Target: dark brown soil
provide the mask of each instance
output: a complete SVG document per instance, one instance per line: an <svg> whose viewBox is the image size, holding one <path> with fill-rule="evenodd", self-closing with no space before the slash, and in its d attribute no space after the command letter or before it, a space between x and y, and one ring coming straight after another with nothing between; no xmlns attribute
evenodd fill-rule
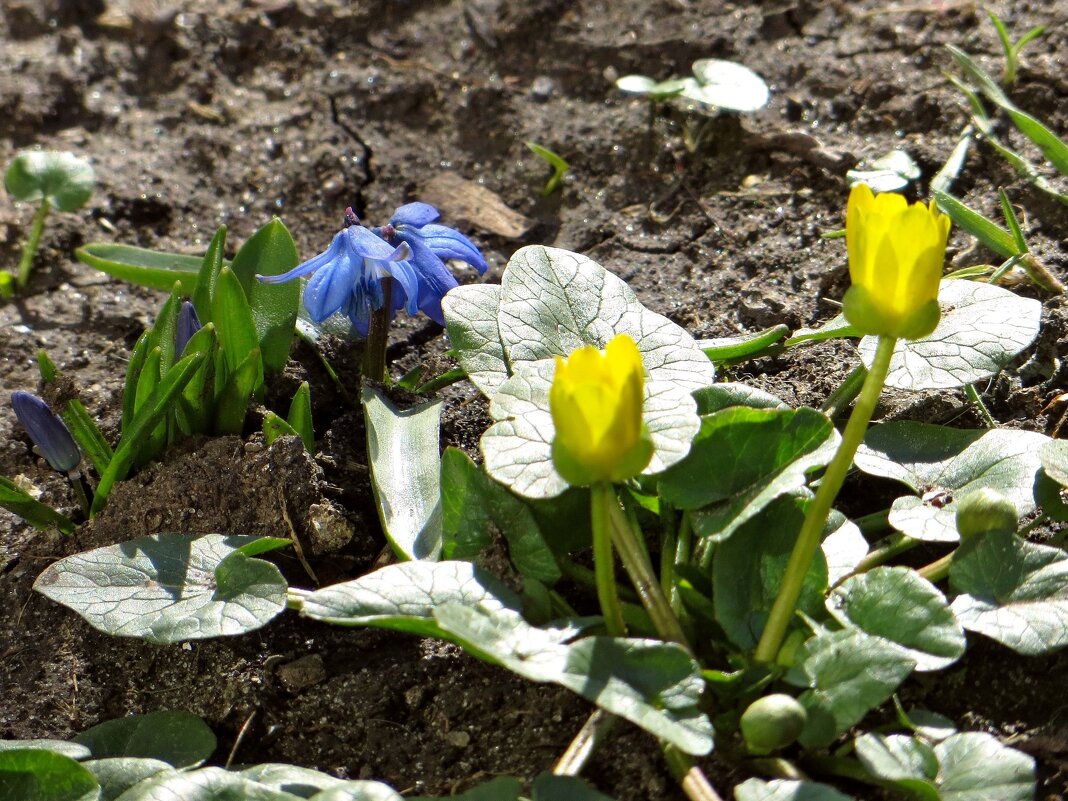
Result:
<svg viewBox="0 0 1068 801"><path fill-rule="evenodd" d="M955 43L999 71L997 40L981 9L971 2L823 2L816 0L732 4L703 0L588 2L263 0L6 0L0 4L0 164L30 145L73 150L93 160L100 186L86 211L52 215L29 292L0 311L0 475L21 476L62 508L73 503L65 487L33 454L6 403L12 391L36 386L35 352L45 347L110 435L116 433L123 375L131 344L155 315L161 296L111 280L73 260L74 248L99 239L197 254L221 223L238 244L275 214L284 219L305 258L324 248L349 204L363 218L379 224L403 201L430 198L485 250L493 280L521 244L543 243L585 252L630 282L644 302L701 337L726 336L781 323L800 328L831 316L846 284L844 247L818 235L842 225L846 169L896 147L910 151L928 178L943 164L967 119L965 103L941 74L951 63L942 45ZM520 680L437 643L375 631L330 629L289 615L246 637L164 648L106 637L29 589L35 576L57 556L158 531L289 534L288 517L322 583L355 577L373 566L384 545L369 492L360 416L325 379L308 350L299 345L279 396L311 379L320 455L313 461L283 439L267 450L259 437L193 442L117 489L105 515L62 542L0 512L0 738L63 737L124 713L181 708L203 715L219 736L223 762L248 722L236 761L291 761L422 793L450 793L502 772L529 777L550 767L585 718L587 705L568 693ZM1058 710L1068 663L1061 656L1029 661L978 642L961 667L908 685L908 699L1009 739L1040 760L1043 799L1068 793L1068 721ZM740 60L761 73L774 91L768 108L752 116L717 118L698 152L684 147L685 115L664 107L651 122L647 104L614 91L614 76L637 72L660 78L683 74L701 56ZM991 5L1017 34L1043 23L1050 31L1028 49L1013 96L1057 131L1068 131L1068 3L1019 0ZM988 148L977 148L954 190L977 208L995 216L1000 185L1025 209L1024 227L1033 249L1062 279L1068 276L1068 211L1023 183ZM1042 430L1042 408L1065 387L1065 301L1046 297L1047 327L1025 370L1007 372L989 387L992 412L1005 424ZM857 362L851 345L826 344L745 365L733 375L798 404L818 405ZM603 790L622 800L680 798L649 737L622 726L586 774ZM478 183L531 222L526 234L508 237L493 219L463 211L435 182L444 173ZM425 319L401 320L390 353L398 374L421 362L437 370L448 363L440 328ZM891 397L886 412L969 425L978 422L958 393ZM486 418L470 387L458 387L447 398L444 439L472 450ZM0 265L14 266L33 208L0 198ZM573 165L561 193L541 198L547 168L523 146L529 139L557 151ZM353 387L359 345L335 339L329 353ZM955 267L993 259L957 232L950 243ZM348 544L316 542L309 521L324 514ZM740 777L711 758L706 765L723 792ZM292 584L314 586L298 562L281 558Z"/></svg>

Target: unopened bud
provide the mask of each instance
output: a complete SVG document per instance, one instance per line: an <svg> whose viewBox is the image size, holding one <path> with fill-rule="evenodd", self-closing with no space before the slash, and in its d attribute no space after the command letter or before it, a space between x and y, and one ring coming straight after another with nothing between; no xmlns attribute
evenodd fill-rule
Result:
<svg viewBox="0 0 1068 801"><path fill-rule="evenodd" d="M765 696L753 702L742 715L740 721L740 728L748 749L753 754L766 754L789 745L794 742L804 729L807 721L807 711L793 696L779 693Z"/></svg>
<svg viewBox="0 0 1068 801"><path fill-rule="evenodd" d="M1005 531L1014 532L1018 525L1018 512L1014 503L1007 497L994 489L983 487L968 494L957 504L956 519L956 526L962 540L994 531Z"/></svg>
<svg viewBox="0 0 1068 801"><path fill-rule="evenodd" d="M67 427L51 410L43 400L28 392L18 391L12 394L12 405L19 421L41 453L55 471L67 473L75 469L81 460L81 454Z"/></svg>

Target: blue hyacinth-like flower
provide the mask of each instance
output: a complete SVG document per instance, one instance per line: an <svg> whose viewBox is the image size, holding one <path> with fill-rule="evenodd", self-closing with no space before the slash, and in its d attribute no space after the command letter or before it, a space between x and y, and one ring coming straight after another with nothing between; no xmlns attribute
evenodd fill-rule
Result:
<svg viewBox="0 0 1068 801"><path fill-rule="evenodd" d="M276 276L258 276L261 281L275 283L311 275L302 299L312 321L321 322L339 311L347 316L358 333L366 337L372 312L384 308L385 298L382 282L392 278L390 316L403 307L409 314L423 313L444 326L441 302L444 295L459 284L443 261L457 258L476 268L482 275L488 266L477 247L456 230L434 223L440 216L435 208L425 203L410 203L398 208L387 225L374 229L361 226L350 208L346 213L346 227L336 235L327 250L284 274Z"/></svg>
<svg viewBox="0 0 1068 801"><path fill-rule="evenodd" d="M71 434L61 419L54 414L46 402L31 393L16 390L12 395L11 402L17 418L39 451L56 471L66 473L74 470L81 461L81 454Z"/></svg>

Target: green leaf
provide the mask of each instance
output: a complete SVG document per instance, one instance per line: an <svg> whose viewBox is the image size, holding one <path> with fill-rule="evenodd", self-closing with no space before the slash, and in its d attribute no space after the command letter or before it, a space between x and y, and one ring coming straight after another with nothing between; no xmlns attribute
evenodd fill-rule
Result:
<svg viewBox="0 0 1068 801"><path fill-rule="evenodd" d="M699 340L697 344L711 361L719 363L734 363L757 357L769 349L789 334L789 329L786 325L780 324L746 336Z"/></svg>
<svg viewBox="0 0 1068 801"><path fill-rule="evenodd" d="M828 785L812 782L777 779L769 781L751 778L734 787L735 801L854 801L854 797L843 794Z"/></svg>
<svg viewBox="0 0 1068 801"><path fill-rule="evenodd" d="M175 417L178 428L187 436L210 433L215 413L214 393L211 386L218 347L214 323L207 323L189 339L182 354L183 358L196 353L203 353L205 358L181 392L175 410Z"/></svg>
<svg viewBox="0 0 1068 801"><path fill-rule="evenodd" d="M83 764L95 776L100 786L100 796L98 801L115 801L127 790L144 780L161 773L174 771L173 767L166 762L157 759L128 757L117 757L102 759L93 759Z"/></svg>
<svg viewBox="0 0 1068 801"><path fill-rule="evenodd" d="M689 754L708 754L713 744L711 724L698 707L704 684L695 661L681 646L655 641L591 636L569 645L562 640L574 632L530 627L514 610L477 608L450 602L433 610L434 617L445 634L475 656L505 667L532 681L556 683L568 688L607 711L624 718Z"/></svg>
<svg viewBox="0 0 1068 801"><path fill-rule="evenodd" d="M780 410L732 407L703 418L701 428L693 443L690 456L663 474L659 481L660 495L681 509L700 509L693 516L694 530L701 535L723 540L777 497L802 490L806 485L808 472L828 464L840 440L829 418L814 409Z"/></svg>
<svg viewBox="0 0 1068 801"><path fill-rule="evenodd" d="M940 764L939 788L941 801L1032 801L1035 791L1035 762L1033 758L1014 749L1004 746L994 737L985 733L969 732L950 736L933 748Z"/></svg>
<svg viewBox="0 0 1068 801"><path fill-rule="evenodd" d="M279 374L285 366L294 334L301 293L301 283L296 280L275 284L263 283L256 279L256 275L273 276L283 274L297 265L299 260L293 238L279 218L274 218L245 242L235 256L231 267L243 290L251 311L266 373Z"/></svg>
<svg viewBox="0 0 1068 801"><path fill-rule="evenodd" d="M903 647L916 662L916 671L934 671L948 667L964 654L966 643L964 632L949 607L943 594L932 584L911 568L880 566L860 575L849 578L831 593L827 601L827 610L844 626L854 626L873 636L879 636Z"/></svg>
<svg viewBox="0 0 1068 801"><path fill-rule="evenodd" d="M54 526L64 534L71 534L77 529L76 524L64 515L37 500L6 477L0 477L0 506L20 517L37 529L47 531Z"/></svg>
<svg viewBox="0 0 1068 801"><path fill-rule="evenodd" d="M298 801L299 796L262 785L245 778L237 773L232 773L217 767L210 767L197 770L158 774L139 783L122 795L118 801L210 801Z"/></svg>
<svg viewBox="0 0 1068 801"><path fill-rule="evenodd" d="M127 431L131 426L136 412L137 390L138 382L150 349L149 344L151 336L151 328L142 333L132 349L126 373L122 401L123 406L122 410L121 431Z"/></svg>
<svg viewBox="0 0 1068 801"><path fill-rule="evenodd" d="M107 243L91 243L75 250L75 257L83 263L108 275L133 284L160 291L170 291L176 280L180 280L187 291L196 291L198 270L202 261L200 257L156 251L127 245Z"/></svg>
<svg viewBox="0 0 1068 801"><path fill-rule="evenodd" d="M891 360L886 386L911 390L956 388L995 375L1034 341L1038 334L1042 308L1040 302L988 284L960 280L944 281L939 291L939 300L944 313L932 334L920 340L899 340ZM875 356L877 337L869 336L862 339L859 348L864 364L870 368Z"/></svg>
<svg viewBox="0 0 1068 801"><path fill-rule="evenodd" d="M443 633L433 618L433 611L437 606L454 603L493 610L504 608L519 609L519 598L492 576L469 562L457 561L430 562L417 560L386 566L354 580L334 585L313 592L303 600L302 614L313 619L344 626L373 626L392 629L429 637L442 637Z"/></svg>
<svg viewBox="0 0 1068 801"><path fill-rule="evenodd" d="M92 514L97 513L104 505L114 483L125 478L136 458L144 441L171 409L177 397L205 359L204 353L195 353L184 357L170 370L133 419L128 429L124 428L123 435L105 473L101 475L92 506Z"/></svg>
<svg viewBox="0 0 1068 801"><path fill-rule="evenodd" d="M236 368L229 372L215 403L216 408L214 426L217 434L238 434L242 432L250 401L258 387L262 388L262 360L258 348L253 348Z"/></svg>
<svg viewBox="0 0 1068 801"><path fill-rule="evenodd" d="M1034 432L1004 429L986 430L963 430L907 421L895 421L870 428L855 458L856 466L866 473L899 481L910 487L919 496L905 496L894 501L889 516L890 525L911 537L928 541L955 542L959 540L955 519L958 502L973 491L984 487L996 490L1014 502L1021 517L1034 509L1032 486L1039 467L1039 450L1050 438Z"/></svg>
<svg viewBox="0 0 1068 801"><path fill-rule="evenodd" d="M614 801L610 797L593 789L583 780L576 776L555 775L545 772L535 778L532 788L532 801Z"/></svg>
<svg viewBox="0 0 1068 801"><path fill-rule="evenodd" d="M1019 253L1011 233L1003 229L995 223L966 205L957 198L945 192L935 190L933 194L939 209L949 216L954 225L968 232L988 248L1004 258L1008 258Z"/></svg>
<svg viewBox="0 0 1068 801"><path fill-rule="evenodd" d="M1027 542L1010 532L990 532L976 539L965 541L954 556L950 569L950 587L958 596L950 606L965 629L985 635L1021 654L1037 656L1068 646L1068 556L1061 549Z"/></svg>
<svg viewBox="0 0 1068 801"><path fill-rule="evenodd" d="M263 425L263 430L267 446L271 445L281 436L299 436L296 430L284 419L280 417L275 413L269 410L264 414Z"/></svg>
<svg viewBox="0 0 1068 801"><path fill-rule="evenodd" d="M292 794L295 798L305 798L317 801L403 801L402 797L386 785L377 782L339 779L322 772L292 765L267 763L244 769L237 775L255 782L258 786Z"/></svg>
<svg viewBox="0 0 1068 801"><path fill-rule="evenodd" d="M739 63L716 59L702 59L692 63L692 69L697 85L687 85L682 91L682 97L725 110L743 112L757 111L766 105L770 95L768 85L751 69Z"/></svg>
<svg viewBox="0 0 1068 801"><path fill-rule="evenodd" d="M804 516L805 503L796 497L786 496L776 500L735 530L732 536L718 546L714 555L712 580L715 618L734 644L744 650L752 650L759 640L780 587ZM818 616L822 610L824 595L828 585L827 564L819 552L806 572L797 608L809 616Z"/></svg>
<svg viewBox="0 0 1068 801"><path fill-rule="evenodd" d="M422 403L404 411L398 410L381 392L365 386L362 396L367 433L367 445L372 477L372 484L384 532L397 555L404 559L437 559L441 553L442 537L439 452L441 400Z"/></svg>
<svg viewBox="0 0 1068 801"><path fill-rule="evenodd" d="M472 284L451 290L443 300L448 335L461 365L474 385L487 397L492 397L507 379L511 373L497 321L501 295L500 285Z"/></svg>
<svg viewBox="0 0 1068 801"><path fill-rule="evenodd" d="M516 778L505 776L499 776L458 795L443 797L418 796L410 797L408 801L520 801L522 789L522 783Z"/></svg>
<svg viewBox="0 0 1068 801"><path fill-rule="evenodd" d="M867 541L856 524L849 520L839 511L831 509L826 530L831 531L824 536L821 549L827 562L828 582L832 586L852 572L868 553L869 547Z"/></svg>
<svg viewBox="0 0 1068 801"><path fill-rule="evenodd" d="M560 571L530 508L503 486L495 482L462 451L450 447L445 451L441 465L441 486L444 558L474 560L501 536L507 541L510 558L519 574L551 585L560 578Z"/></svg>
<svg viewBox="0 0 1068 801"><path fill-rule="evenodd" d="M548 196L558 189L570 167L567 161L551 150L528 140L525 144L530 151L543 160L552 168L553 172L540 193L543 196Z"/></svg>
<svg viewBox="0 0 1068 801"><path fill-rule="evenodd" d="M1039 452L1040 464L1047 475L1062 487L1068 487L1068 442L1061 440L1050 440L1043 445Z"/></svg>
<svg viewBox="0 0 1068 801"><path fill-rule="evenodd" d="M76 761L51 750L35 749L15 749L11 750L0 750L0 801L96 801L98 785L92 773Z"/></svg>
<svg viewBox="0 0 1068 801"><path fill-rule="evenodd" d="M551 446L553 430L547 395L555 367L554 356L566 356L588 343L602 349L616 334L626 333L639 345L646 373L644 418L656 450L645 473L656 473L684 457L699 424L691 391L712 383L715 369L691 337L674 323L644 308L626 284L586 257L566 251L537 246L520 249L512 258L502 279L495 332L487 310L479 305L492 298L479 287L460 287L450 292L443 302L451 333L456 330L460 362L480 387L496 389L490 411L496 422L484 435L481 443L489 474L526 498L554 498L568 487L552 465Z"/></svg>
<svg viewBox="0 0 1068 801"><path fill-rule="evenodd" d="M808 713L808 722L799 740L804 747L823 747L861 720L867 712L887 700L914 668L915 662L902 648L882 638L870 636L857 628L822 633L806 641L797 652L797 665L786 678L795 685L811 687L798 698Z"/></svg>
<svg viewBox="0 0 1068 801"><path fill-rule="evenodd" d="M196 281L192 286L192 301L203 326L213 320L212 314L213 310L212 306L217 280L220 272L225 263L223 256L228 228L224 225L219 227L212 239L207 251L202 259L198 260L197 277Z"/></svg>
<svg viewBox="0 0 1068 801"><path fill-rule="evenodd" d="M788 347L794 346L808 342L824 341L829 339L848 338L861 336L860 332L845 319L844 314L839 314L818 327L811 329L799 329L783 343Z"/></svg>
<svg viewBox="0 0 1068 801"><path fill-rule="evenodd" d="M74 742L88 747L94 759L133 757L159 760L177 768L196 766L207 760L216 749L216 739L210 728L198 717L186 711L160 711L142 715L133 715L104 722L85 731L74 738Z"/></svg>
<svg viewBox="0 0 1068 801"><path fill-rule="evenodd" d="M864 734L854 740L857 757L874 778L891 783L922 801L940 801L940 796L934 781L938 774L939 762L932 748L919 740L905 735Z"/></svg>
<svg viewBox="0 0 1068 801"><path fill-rule="evenodd" d="M5 176L5 188L16 200L33 202L43 199L60 210L70 212L80 209L88 202L95 188L95 174L89 162L69 152L43 151L21 151L9 166Z"/></svg>
<svg viewBox="0 0 1068 801"><path fill-rule="evenodd" d="M53 752L77 761L88 759L91 755L89 749L81 745L67 741L47 739L25 740L14 740L0 739L0 752L11 750L44 750Z"/></svg>
<svg viewBox="0 0 1068 801"><path fill-rule="evenodd" d="M772 394L741 383L722 382L695 391L691 394L697 402L698 414L703 417L730 407L741 406L758 409L769 409L786 410L790 408L786 403Z"/></svg>
<svg viewBox="0 0 1068 801"><path fill-rule="evenodd" d="M187 640L240 634L262 627L286 608L287 583L273 564L257 559L244 559L228 562L222 572L216 572L226 557L256 538L215 534L194 537L178 534L160 534L82 553L54 562L38 578L33 587L45 596L74 610L96 628L111 635L136 637L156 643L171 643Z"/></svg>
<svg viewBox="0 0 1068 801"><path fill-rule="evenodd" d="M212 320L215 324L217 332L229 370L233 373L258 346L259 340L249 303L236 275L227 267L223 267L219 274L212 303ZM262 385L262 374L258 380L257 385Z"/></svg>
<svg viewBox="0 0 1068 801"><path fill-rule="evenodd" d="M314 455L315 451L315 442L309 382L305 381L300 384L291 402L287 418L287 422L300 437L307 452Z"/></svg>

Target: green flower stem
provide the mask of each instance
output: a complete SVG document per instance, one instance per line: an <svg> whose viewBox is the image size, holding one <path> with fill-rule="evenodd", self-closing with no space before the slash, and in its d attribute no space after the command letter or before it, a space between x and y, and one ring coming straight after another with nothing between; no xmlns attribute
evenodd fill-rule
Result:
<svg viewBox="0 0 1068 801"><path fill-rule="evenodd" d="M885 509L878 512L871 513L854 519L853 521L864 535L876 534L891 528L888 518L890 510ZM899 537L904 535L893 535Z"/></svg>
<svg viewBox="0 0 1068 801"><path fill-rule="evenodd" d="M603 482L591 487L591 513L594 568L597 593L607 631L610 636L625 636L626 629L617 592L612 545L613 523L612 510L619 507L613 486L609 483Z"/></svg>
<svg viewBox="0 0 1068 801"><path fill-rule="evenodd" d="M843 483L858 448L862 441L882 390L896 342L894 337L881 336L878 341L877 352L853 411L843 432L840 445L822 479L814 499L810 505L787 566L783 581L754 654L756 662L774 662L795 612L803 581L819 546L821 534L833 503Z"/></svg>
<svg viewBox="0 0 1068 801"><path fill-rule="evenodd" d="M933 583L936 583L946 578L948 575L955 551L954 551L917 570L920 576Z"/></svg>
<svg viewBox="0 0 1068 801"><path fill-rule="evenodd" d="M829 417L834 419L844 414L860 392L868 372L865 366L861 364L850 372L843 382L824 402L820 409Z"/></svg>
<svg viewBox="0 0 1068 801"><path fill-rule="evenodd" d="M669 769L680 785L687 797L693 801L723 801L700 768L694 765L691 758L674 747L669 745L664 745L663 750Z"/></svg>
<svg viewBox="0 0 1068 801"><path fill-rule="evenodd" d="M596 577L594 571L567 558L559 558L557 562L563 575L580 585L589 589L596 589ZM638 598L627 586L617 586L617 594L623 602L638 603Z"/></svg>
<svg viewBox="0 0 1068 801"><path fill-rule="evenodd" d="M18 267L16 280L18 288L22 289L28 283L34 259L37 253L45 222L51 207L49 201L43 198L32 222L29 237L24 247Z"/></svg>
<svg viewBox="0 0 1068 801"><path fill-rule="evenodd" d="M838 581L835 586L839 585L847 579L866 572L885 563L895 556L908 551L917 546L921 541L899 533L887 538L885 545L871 552L863 559L857 565L852 571Z"/></svg>
<svg viewBox="0 0 1068 801"><path fill-rule="evenodd" d="M392 297L392 289L393 279L387 278L381 281L383 304L381 308L372 312L370 320L361 369L363 377L375 381L386 381L386 350L390 325Z"/></svg>
<svg viewBox="0 0 1068 801"><path fill-rule="evenodd" d="M668 641L678 643L689 649L687 639L661 588L642 543L634 521L625 514L611 485L603 484L594 488L595 492L602 487L608 487L606 505L611 542L615 547L644 607L661 637ZM596 558L596 522L594 526L595 554Z"/></svg>
<svg viewBox="0 0 1068 801"><path fill-rule="evenodd" d="M599 744L604 740L618 719L613 715L597 708L591 714L553 767L552 774L563 776L578 776L594 753Z"/></svg>
<svg viewBox="0 0 1068 801"><path fill-rule="evenodd" d="M92 492L87 493L85 480L80 471L76 469L68 472L68 478L77 502L83 514L87 519L90 515L91 505L89 494Z"/></svg>
<svg viewBox="0 0 1068 801"><path fill-rule="evenodd" d="M690 511L684 511L682 515L678 530L677 541L674 557L674 564L676 568L680 565L685 565L691 562L693 547L693 535ZM681 619L683 612L683 602L677 584L673 582L668 595L672 610Z"/></svg>
<svg viewBox="0 0 1068 801"><path fill-rule="evenodd" d="M993 429L998 427L997 420L993 417L974 384L966 384L964 388L964 393L968 400L975 404L981 415L987 428Z"/></svg>

